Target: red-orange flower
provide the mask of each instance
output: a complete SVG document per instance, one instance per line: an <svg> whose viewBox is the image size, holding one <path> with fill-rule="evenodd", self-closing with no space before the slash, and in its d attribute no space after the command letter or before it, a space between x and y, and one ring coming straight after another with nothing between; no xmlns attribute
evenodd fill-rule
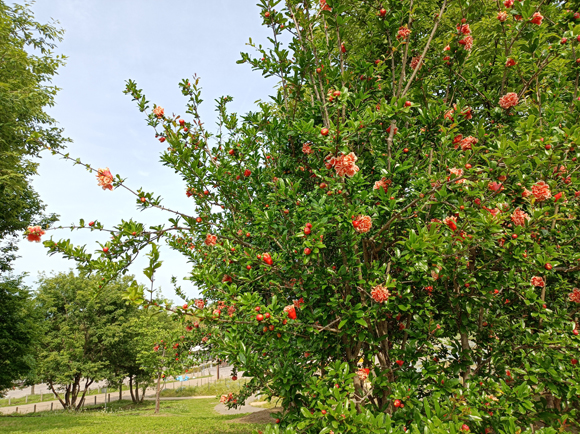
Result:
<svg viewBox="0 0 580 434"><path fill-rule="evenodd" d="M271 265L273 264L273 259L272 259L270 254L269 253L265 253L262 255L262 259L266 264Z"/></svg>
<svg viewBox="0 0 580 434"><path fill-rule="evenodd" d="M572 292L569 295L569 300L575 303L580 303L580 289L576 288L574 288Z"/></svg>
<svg viewBox="0 0 580 434"><path fill-rule="evenodd" d="M153 112L158 118L163 117L164 113L164 109L160 106L156 106L153 110Z"/></svg>
<svg viewBox="0 0 580 434"><path fill-rule="evenodd" d="M112 187L113 177L108 167L104 169L100 168L99 168L97 173L98 185L102 186L103 190L112 190L113 186Z"/></svg>
<svg viewBox="0 0 580 434"><path fill-rule="evenodd" d="M368 378L370 371L368 368L362 368L357 371L358 378L363 382Z"/></svg>
<svg viewBox="0 0 580 434"><path fill-rule="evenodd" d="M497 192L498 191L502 191L504 188L503 184L493 181L488 184L488 188L493 191Z"/></svg>
<svg viewBox="0 0 580 434"><path fill-rule="evenodd" d="M531 284L536 287L545 287L545 283L542 277L538 276L533 276L531 279Z"/></svg>
<svg viewBox="0 0 580 434"><path fill-rule="evenodd" d="M497 19L501 22L505 22L507 20L508 16L508 14L504 11L500 11L497 16Z"/></svg>
<svg viewBox="0 0 580 434"><path fill-rule="evenodd" d="M312 154L313 152L311 148L308 143L304 143L302 149L303 153L308 154Z"/></svg>
<svg viewBox="0 0 580 434"><path fill-rule="evenodd" d="M544 17L538 12L535 12L532 17L531 21L533 24L540 25L542 24L542 21Z"/></svg>
<svg viewBox="0 0 580 434"><path fill-rule="evenodd" d="M560 166L556 165L556 166L553 171L554 174L556 174L556 176L563 176L567 171L566 167L562 165Z"/></svg>
<svg viewBox="0 0 580 434"><path fill-rule="evenodd" d="M512 213L511 218L512 222L517 226L523 226L525 225L525 221L530 219L530 216L526 213L518 208Z"/></svg>
<svg viewBox="0 0 580 434"><path fill-rule="evenodd" d="M470 35L467 36L459 41L459 44L464 46L464 48L466 51L470 51L472 49L473 43L473 37Z"/></svg>
<svg viewBox="0 0 580 434"><path fill-rule="evenodd" d="M457 217L453 216L451 216L443 219L443 223L447 225L452 231L456 231L457 229L456 220L457 222Z"/></svg>
<svg viewBox="0 0 580 434"><path fill-rule="evenodd" d="M233 317L234 313L235 313L236 309L234 305L228 307L228 316Z"/></svg>
<svg viewBox="0 0 580 434"><path fill-rule="evenodd" d="M325 158L325 165L327 169L331 169L335 164L337 160L336 157L333 156L329 154Z"/></svg>
<svg viewBox="0 0 580 434"><path fill-rule="evenodd" d="M338 176L344 176L353 177L360 169L355 163L358 159L356 155L352 152L347 155L342 154L335 159L334 163L334 167Z"/></svg>
<svg viewBox="0 0 580 434"><path fill-rule="evenodd" d="M29 242L40 242L41 240L41 236L45 234L45 231L39 226L29 226L26 232L25 233Z"/></svg>
<svg viewBox="0 0 580 434"><path fill-rule="evenodd" d="M456 168L452 168L448 170L451 174L455 175L456 178L459 178L463 176L463 169ZM457 184L461 184L466 182L466 180L464 179L460 179L454 182Z"/></svg>
<svg viewBox="0 0 580 434"><path fill-rule="evenodd" d="M405 26L400 27L397 33L397 39L406 39L410 36L411 32L411 30L407 28L406 24Z"/></svg>
<svg viewBox="0 0 580 434"><path fill-rule="evenodd" d="M471 34L471 30L469 26L469 24L458 24L457 26L457 30L461 33L467 35Z"/></svg>
<svg viewBox="0 0 580 434"><path fill-rule="evenodd" d="M301 308L304 303L304 301L303 297L301 297L297 300L293 300L293 304L295 308Z"/></svg>
<svg viewBox="0 0 580 434"><path fill-rule="evenodd" d="M383 189L385 193L387 192L390 185L391 185L392 181L383 177L380 181L376 181L374 185L373 189L377 190L381 188Z"/></svg>
<svg viewBox="0 0 580 434"><path fill-rule="evenodd" d="M356 217L357 218L353 221L353 225L358 233L365 233L369 231L371 229L372 225L372 220L370 216L364 215L360 215Z"/></svg>
<svg viewBox="0 0 580 434"><path fill-rule="evenodd" d="M198 309L203 309L205 305L204 301L200 299L195 301L195 304Z"/></svg>
<svg viewBox="0 0 580 434"><path fill-rule="evenodd" d="M547 184L543 181L538 181L537 183L532 186L532 193L537 201L543 201L551 197L551 192L548 184Z"/></svg>
<svg viewBox="0 0 580 434"><path fill-rule="evenodd" d="M215 245L217 241L217 235L207 234L206 237L205 241L204 241L207 246L213 246Z"/></svg>
<svg viewBox="0 0 580 434"><path fill-rule="evenodd" d="M423 63L424 62L419 63L420 59L420 57L415 56L417 57L413 57L411 61L410 66L413 70L419 69L422 67Z"/></svg>
<svg viewBox="0 0 580 434"><path fill-rule="evenodd" d="M519 101L517 93L513 92L510 92L500 98L499 103L500 107L506 110L517 105Z"/></svg>
<svg viewBox="0 0 580 434"><path fill-rule="evenodd" d="M296 311L294 305L289 305L283 308L284 312L287 313L288 317L291 319L295 319L297 318Z"/></svg>
<svg viewBox="0 0 580 434"><path fill-rule="evenodd" d="M332 8L331 8L327 5L326 0L320 0L320 5L322 9L323 10L328 11L332 11Z"/></svg>
<svg viewBox="0 0 580 434"><path fill-rule="evenodd" d="M491 213L493 217L495 217L500 214L501 211L498 208L490 209L484 206L482 208L486 210Z"/></svg>
<svg viewBox="0 0 580 434"><path fill-rule="evenodd" d="M390 293L387 288L381 285L378 285L371 290L371 295L374 300L379 303L383 303L383 302L387 301L391 294Z"/></svg>
<svg viewBox="0 0 580 434"><path fill-rule="evenodd" d="M473 137L474 136L468 136L461 140L460 144L462 151L471 150L473 145L478 143L478 139Z"/></svg>

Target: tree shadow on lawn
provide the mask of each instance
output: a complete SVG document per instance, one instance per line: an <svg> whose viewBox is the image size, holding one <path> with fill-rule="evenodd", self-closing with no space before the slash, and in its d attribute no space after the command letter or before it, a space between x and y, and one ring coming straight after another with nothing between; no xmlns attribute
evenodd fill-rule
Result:
<svg viewBox="0 0 580 434"><path fill-rule="evenodd" d="M217 433L242 434L248 434L260 426L258 421L247 421L251 424L233 424L234 421L247 415L219 415L213 409L218 399L204 399L202 400L191 400L162 402L160 414L154 415L154 402L145 402L141 404L134 404L130 401L115 402L107 405L108 411L104 411L104 405L93 406L77 413L61 411L53 412L44 412L22 415L9 415L0 417L0 432L16 434L44 432L42 433L98 434L107 432L122 433L182 433L197 434L213 434Z"/></svg>

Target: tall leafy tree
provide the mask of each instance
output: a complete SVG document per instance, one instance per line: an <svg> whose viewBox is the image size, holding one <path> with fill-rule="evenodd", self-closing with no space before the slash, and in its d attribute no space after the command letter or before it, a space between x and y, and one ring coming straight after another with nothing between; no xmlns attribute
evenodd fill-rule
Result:
<svg viewBox="0 0 580 434"><path fill-rule="evenodd" d="M44 24L37 22L28 6L14 5L9 7L4 1L0 1L0 205L0 240L1 246L0 271L7 270L16 250L16 234L32 224L46 225L56 217L43 215L44 205L30 183L30 178L36 174L39 154L44 148L60 149L66 141L53 118L46 113L46 108L54 105L54 100L58 87L51 85L52 78L64 63L66 56L54 54L55 42L62 40L63 31L52 24Z"/></svg>
<svg viewBox="0 0 580 434"><path fill-rule="evenodd" d="M30 367L25 355L32 345L29 315L23 315L29 302L28 290L23 286L20 278L7 275L16 256L18 235L30 225L44 226L55 220L55 215L44 215L45 205L30 184L31 178L36 172L40 150L46 147L61 149L66 141L53 118L46 113L46 109L54 104L54 98L58 89L50 81L65 60L64 56L54 54L55 42L60 41L64 32L53 24L43 24L36 21L28 5L22 6L17 4L10 6L4 1L0 1L0 288L0 306L2 335L0 349L0 389L9 385L10 381L19 379Z"/></svg>

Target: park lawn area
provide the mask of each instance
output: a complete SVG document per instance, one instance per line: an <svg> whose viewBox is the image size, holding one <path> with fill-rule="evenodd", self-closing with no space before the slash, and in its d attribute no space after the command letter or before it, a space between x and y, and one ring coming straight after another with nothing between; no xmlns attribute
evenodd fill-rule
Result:
<svg viewBox="0 0 580 434"><path fill-rule="evenodd" d="M161 397L180 397L203 396L220 395L238 391L246 385L251 380L243 378L233 382L231 379L223 379L216 382L210 383L207 385L191 386L179 387L176 389L167 388L161 391Z"/></svg>
<svg viewBox="0 0 580 434"><path fill-rule="evenodd" d="M147 401L137 406L129 401L123 401L110 403L105 413L103 405L87 407L85 411L78 413L70 413L62 411L54 412L42 412L34 414L0 416L0 433L22 434L27 433L51 433L90 434L113 433L119 434L134 433L168 433L213 434L219 433L236 434L249 434L255 429L264 425L237 423L231 423L243 415L221 415L214 411L214 407L218 402L217 398L171 401L161 401L160 414L154 415L154 401Z"/></svg>

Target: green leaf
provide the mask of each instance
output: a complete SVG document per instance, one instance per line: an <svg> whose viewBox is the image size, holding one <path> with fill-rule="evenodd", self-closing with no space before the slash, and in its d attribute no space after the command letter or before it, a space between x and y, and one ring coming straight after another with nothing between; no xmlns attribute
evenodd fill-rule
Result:
<svg viewBox="0 0 580 434"><path fill-rule="evenodd" d="M366 328L367 326L368 328L368 325L364 319L360 318L357 318L355 322Z"/></svg>
<svg viewBox="0 0 580 434"><path fill-rule="evenodd" d="M431 419L431 410L429 404L428 399L426 396L423 400L424 407L425 409L425 413L428 419Z"/></svg>

